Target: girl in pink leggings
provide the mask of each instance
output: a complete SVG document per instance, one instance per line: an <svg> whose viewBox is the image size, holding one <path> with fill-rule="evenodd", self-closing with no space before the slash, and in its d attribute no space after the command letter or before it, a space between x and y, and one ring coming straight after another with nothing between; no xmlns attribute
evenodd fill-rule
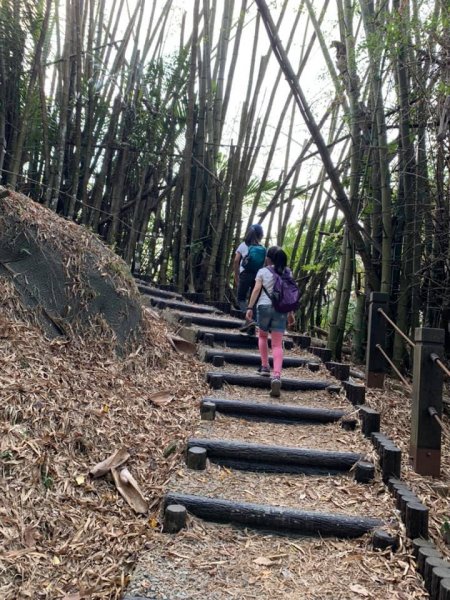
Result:
<svg viewBox="0 0 450 600"><path fill-rule="evenodd" d="M287 255L281 248L274 246L268 249L265 266L257 272L254 286L247 309L246 318L250 322L254 317L254 312L256 307L257 324L259 329L258 338L258 345L261 358L261 365L257 371L264 376L270 376L268 341L268 334L271 333L271 340L273 360L273 370L271 382L271 396L279 397L281 388L281 374L283 358L282 340L286 327L294 324L295 320L294 313L279 313L274 308L270 297L274 287L274 275L268 267L272 267L281 276L287 267Z"/></svg>

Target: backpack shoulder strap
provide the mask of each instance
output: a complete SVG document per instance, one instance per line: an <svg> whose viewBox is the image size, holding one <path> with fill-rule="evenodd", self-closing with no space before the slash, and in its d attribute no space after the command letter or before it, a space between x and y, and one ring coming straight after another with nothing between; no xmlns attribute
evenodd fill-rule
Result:
<svg viewBox="0 0 450 600"><path fill-rule="evenodd" d="M266 268L271 272L274 277L279 277L279 276L276 272L273 267L269 266L264 267ZM270 300L271 298L271 297L269 293L264 286L263 284L262 287L262 288L268 297Z"/></svg>

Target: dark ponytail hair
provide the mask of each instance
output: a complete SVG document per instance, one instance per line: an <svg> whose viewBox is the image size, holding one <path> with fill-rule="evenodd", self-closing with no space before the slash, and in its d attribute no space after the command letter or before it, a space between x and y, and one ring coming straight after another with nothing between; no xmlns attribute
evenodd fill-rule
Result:
<svg viewBox="0 0 450 600"><path fill-rule="evenodd" d="M267 258L269 258L273 264L274 269L279 275L283 274L285 269L287 266L287 256L285 252L281 248L277 246L273 246L268 249L267 254Z"/></svg>
<svg viewBox="0 0 450 600"><path fill-rule="evenodd" d="M244 241L247 246L258 245L263 237L263 230L261 225L257 224L251 226L246 233Z"/></svg>

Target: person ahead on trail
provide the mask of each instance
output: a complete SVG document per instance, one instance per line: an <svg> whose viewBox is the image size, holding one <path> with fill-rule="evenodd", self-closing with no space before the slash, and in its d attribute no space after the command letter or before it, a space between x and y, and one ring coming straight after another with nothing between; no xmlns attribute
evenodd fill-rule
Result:
<svg viewBox="0 0 450 600"><path fill-rule="evenodd" d="M256 273L255 283L246 312L246 318L249 322L257 316L258 336L258 345L261 358L261 365L258 370L261 375L270 376L268 344L268 335L271 331L271 340L273 360L273 371L271 383L271 395L276 397L280 396L281 384L281 376L283 357L282 339L287 325L291 326L295 323L294 310L298 307L299 295L298 288L292 278L291 270L287 268L287 255L281 248L274 246L267 251L265 266Z"/></svg>
<svg viewBox="0 0 450 600"><path fill-rule="evenodd" d="M263 236L263 229L261 225L255 224L249 228L242 243L237 248L234 260L234 277L237 288L237 300L239 307L243 313L246 309L248 296L254 286L256 273L264 264L266 253L266 248L260 244Z"/></svg>

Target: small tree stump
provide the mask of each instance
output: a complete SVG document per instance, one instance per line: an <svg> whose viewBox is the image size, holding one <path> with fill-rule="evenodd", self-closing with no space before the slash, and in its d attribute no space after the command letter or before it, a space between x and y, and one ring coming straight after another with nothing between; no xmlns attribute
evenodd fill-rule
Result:
<svg viewBox="0 0 450 600"><path fill-rule="evenodd" d="M176 533L180 531L186 524L187 512L185 507L181 505L177 504L173 504L167 506L164 512L163 533Z"/></svg>
<svg viewBox="0 0 450 600"><path fill-rule="evenodd" d="M320 369L320 364L318 363L312 362L308 362L307 365L308 369L312 372L318 372Z"/></svg>
<svg viewBox="0 0 450 600"><path fill-rule="evenodd" d="M207 449L205 448L193 446L187 450L187 458L186 463L188 468L195 470L206 470Z"/></svg>
<svg viewBox="0 0 450 600"><path fill-rule="evenodd" d="M387 481L391 475L392 476L399 478L401 473L401 450L396 447L392 447L385 445L383 448L382 471L382 477L384 482L388 482Z"/></svg>
<svg viewBox="0 0 450 600"><path fill-rule="evenodd" d="M421 537L417 537L412 540L413 550L413 555L417 560L418 551L420 547L434 547L433 543L429 540Z"/></svg>
<svg viewBox="0 0 450 600"><path fill-rule="evenodd" d="M296 335L294 338L295 343L300 347L303 349L307 349L310 346L311 342L311 338L310 336L302 335Z"/></svg>
<svg viewBox="0 0 450 600"><path fill-rule="evenodd" d="M362 423L362 432L365 437L370 437L373 432L380 432L380 413L377 411L365 405L360 407L360 416Z"/></svg>
<svg viewBox="0 0 450 600"><path fill-rule="evenodd" d="M349 401L354 405L363 405L365 401L365 394L366 388L364 384L360 384L351 382L346 382L346 394Z"/></svg>
<svg viewBox="0 0 450 600"><path fill-rule="evenodd" d="M450 578L445 578L440 580L439 593L438 600L450 600Z"/></svg>
<svg viewBox="0 0 450 600"><path fill-rule="evenodd" d="M214 340L215 342L214 334L212 333L205 333L203 337L203 341L205 345L212 347L214 346Z"/></svg>
<svg viewBox="0 0 450 600"><path fill-rule="evenodd" d="M432 570L431 578L430 595L430 599L434 600L438 600L441 598L440 593L441 582L450 578L450 568L441 568L439 567ZM444 600L446 600L445 597L444 595Z"/></svg>
<svg viewBox="0 0 450 600"><path fill-rule="evenodd" d="M209 383L211 388L216 389L222 389L223 387L223 376L219 374L211 374L209 378Z"/></svg>
<svg viewBox="0 0 450 600"><path fill-rule="evenodd" d="M353 418L345 418L341 420L341 426L344 430L349 431L354 431L356 428L357 424L357 420Z"/></svg>
<svg viewBox="0 0 450 600"><path fill-rule="evenodd" d="M426 506L419 502L409 502L406 507L406 519L405 523L406 527L406 533L408 537L413 539L419 537L428 538L428 518L429 510ZM420 553L420 549L419 547L418 556Z"/></svg>
<svg viewBox="0 0 450 600"><path fill-rule="evenodd" d="M424 582L425 587L430 594L431 588L431 582L432 572L434 568L450 568L450 563L445 560L445 559L437 557L427 557L424 562L424 572L423 576Z"/></svg>
<svg viewBox="0 0 450 600"><path fill-rule="evenodd" d="M378 550L384 550L390 547L394 553L399 547L399 539L398 535L393 535L389 533L383 529L379 528L379 529L374 530L372 540L373 549Z"/></svg>
<svg viewBox="0 0 450 600"><path fill-rule="evenodd" d="M393 488L393 495L396 501L396 505L402 495L402 494L409 493L411 492L410 488L407 486L405 482L401 482L399 483L394 485Z"/></svg>
<svg viewBox="0 0 450 600"><path fill-rule="evenodd" d="M331 361L332 353L330 349L326 348L310 346L308 349L309 352L319 357L324 363L330 361Z"/></svg>
<svg viewBox="0 0 450 600"><path fill-rule="evenodd" d="M442 559L442 554L434 547L421 547L418 549L417 562L417 570L422 576L424 575L425 561L428 558L432 557Z"/></svg>
<svg viewBox="0 0 450 600"><path fill-rule="evenodd" d="M327 388L326 389L328 393L333 394L339 394L341 390L341 386L332 384L332 385L327 386Z"/></svg>
<svg viewBox="0 0 450 600"><path fill-rule="evenodd" d="M331 361L325 363L326 367L332 375L341 381L344 381L348 380L350 373L350 365Z"/></svg>
<svg viewBox="0 0 450 600"><path fill-rule="evenodd" d="M390 476L387 482L388 489L392 495L394 495L395 487L399 485L403 485L403 483L400 479L393 476Z"/></svg>
<svg viewBox="0 0 450 600"><path fill-rule="evenodd" d="M373 464L367 461L358 461L355 466L355 480L360 483L367 483L371 482L374 478L375 474L375 468Z"/></svg>
<svg viewBox="0 0 450 600"><path fill-rule="evenodd" d="M420 503L420 501L416 494L412 492L401 494L399 503L400 505L399 509L403 522L406 522L406 509L408 504L416 503Z"/></svg>
<svg viewBox="0 0 450 600"><path fill-rule="evenodd" d="M214 355L212 361L213 366L217 367L221 367L224 366L224 356L222 355Z"/></svg>
<svg viewBox="0 0 450 600"><path fill-rule="evenodd" d="M380 432L372 432L370 437L373 445L378 452L380 452L380 448L382 443L387 441L387 439L386 435Z"/></svg>
<svg viewBox="0 0 450 600"><path fill-rule="evenodd" d="M201 403L200 409L200 413L202 421L203 420L212 421L215 419L216 407L215 402L206 401Z"/></svg>

